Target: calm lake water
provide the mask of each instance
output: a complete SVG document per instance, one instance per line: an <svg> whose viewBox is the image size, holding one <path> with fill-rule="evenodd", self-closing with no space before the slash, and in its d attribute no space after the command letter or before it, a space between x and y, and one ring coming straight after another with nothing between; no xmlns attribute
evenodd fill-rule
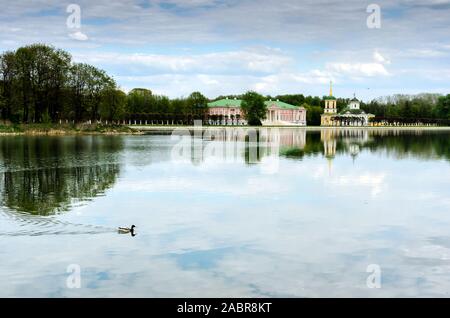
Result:
<svg viewBox="0 0 450 318"><path fill-rule="evenodd" d="M134 136L0 137L0 297L11 297L332 297L336 296L379 297L450 296L450 131L352 129L348 130L262 129L258 132L233 129L220 129L204 133L179 132L176 137L163 132ZM118 235L116 227L137 225L137 236ZM373 277L381 277L380 285L374 284Z"/></svg>

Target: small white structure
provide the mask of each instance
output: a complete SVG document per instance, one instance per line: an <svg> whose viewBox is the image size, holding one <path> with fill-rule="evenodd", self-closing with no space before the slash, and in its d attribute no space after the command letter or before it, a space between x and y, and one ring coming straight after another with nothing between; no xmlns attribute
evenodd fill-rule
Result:
<svg viewBox="0 0 450 318"><path fill-rule="evenodd" d="M360 108L360 101L354 96L355 97L351 100L349 105L348 106L349 109L352 110L359 110Z"/></svg>

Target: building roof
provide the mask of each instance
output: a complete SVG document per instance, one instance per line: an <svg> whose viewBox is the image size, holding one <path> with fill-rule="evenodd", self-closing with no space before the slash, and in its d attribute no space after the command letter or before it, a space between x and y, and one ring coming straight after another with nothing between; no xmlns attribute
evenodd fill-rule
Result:
<svg viewBox="0 0 450 318"><path fill-rule="evenodd" d="M351 98L351 102L358 102L360 101L356 98L356 94L355 93L352 100Z"/></svg>
<svg viewBox="0 0 450 318"><path fill-rule="evenodd" d="M208 103L208 107L212 108L215 107L240 107L242 101L237 99L231 99L225 98L227 99L222 99L212 102Z"/></svg>
<svg viewBox="0 0 450 318"><path fill-rule="evenodd" d="M238 99L223 99L208 103L208 107L212 108L219 107L231 108L231 107L235 108L239 108L241 106L242 100ZM285 103L278 100L276 101L265 101L266 106L269 107L276 107L282 109L305 109L302 107L296 106Z"/></svg>
<svg viewBox="0 0 450 318"><path fill-rule="evenodd" d="M360 109L349 109L348 107L344 109L338 114L351 114L355 115L364 114L366 113L362 110Z"/></svg>
<svg viewBox="0 0 450 318"><path fill-rule="evenodd" d="M327 100L336 100L336 99L333 95L333 90L332 81L330 81L330 91L328 96L324 96L324 98L322 99Z"/></svg>
<svg viewBox="0 0 450 318"><path fill-rule="evenodd" d="M265 103L267 107L269 107L273 106L277 107L281 109L295 109L304 108L302 107L296 106L282 102L278 100L276 101L266 101Z"/></svg>

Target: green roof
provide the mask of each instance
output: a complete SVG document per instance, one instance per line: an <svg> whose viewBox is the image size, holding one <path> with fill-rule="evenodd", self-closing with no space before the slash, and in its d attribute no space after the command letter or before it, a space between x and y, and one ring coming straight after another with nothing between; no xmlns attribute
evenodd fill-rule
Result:
<svg viewBox="0 0 450 318"><path fill-rule="evenodd" d="M241 105L242 100L236 99L223 99L208 103L208 107L212 108L217 107L232 107L239 108ZM298 109L303 107L296 106L292 105L279 101L265 101L265 103L267 107L274 106L283 109Z"/></svg>
<svg viewBox="0 0 450 318"><path fill-rule="evenodd" d="M215 107L240 107L242 101L237 99L223 99L208 103L208 107L212 108Z"/></svg>
<svg viewBox="0 0 450 318"><path fill-rule="evenodd" d="M267 107L274 106L275 106L282 109L299 109L300 107L292 105L279 101L266 101L265 103Z"/></svg>
<svg viewBox="0 0 450 318"><path fill-rule="evenodd" d="M323 99L326 100L335 100L337 99L333 96L324 96Z"/></svg>
<svg viewBox="0 0 450 318"><path fill-rule="evenodd" d="M364 111L360 109L352 109L346 108L342 110L339 114L346 114L348 111L350 114L354 114L356 115L365 113L364 112Z"/></svg>

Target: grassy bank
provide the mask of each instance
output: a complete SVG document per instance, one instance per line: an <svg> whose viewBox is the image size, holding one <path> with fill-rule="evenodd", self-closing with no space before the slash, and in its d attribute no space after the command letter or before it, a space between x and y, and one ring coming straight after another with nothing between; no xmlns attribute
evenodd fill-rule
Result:
<svg viewBox="0 0 450 318"><path fill-rule="evenodd" d="M12 124L10 125L0 125L0 135L61 135L84 134L137 134L140 133L136 130L126 126L116 125L92 124Z"/></svg>
<svg viewBox="0 0 450 318"><path fill-rule="evenodd" d="M111 135L142 134L147 131L156 130L166 131L176 129L195 129L195 126L166 126L162 125L142 126L133 126L94 124L14 124L4 125L0 124L0 136L11 135L69 135L84 134L89 135L100 134ZM383 129L410 130L450 130L450 127L429 127L425 126L409 127L330 127L310 126L306 127L292 126L260 126L256 127L246 126L203 126L203 129L239 128L247 129L252 128L276 128L287 129L298 128L312 131L316 130L331 129L356 129L379 130Z"/></svg>

